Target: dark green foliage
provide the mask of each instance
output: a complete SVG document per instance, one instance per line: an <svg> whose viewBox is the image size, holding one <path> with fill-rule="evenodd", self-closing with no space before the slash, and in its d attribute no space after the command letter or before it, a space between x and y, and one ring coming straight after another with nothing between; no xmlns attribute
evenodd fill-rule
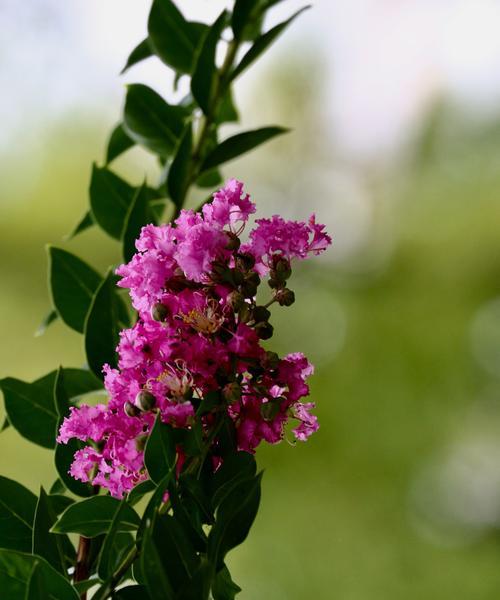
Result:
<svg viewBox="0 0 500 600"><path fill-rule="evenodd" d="M213 150L208 155L203 162L201 168L202 172L207 171L236 158L241 155L251 150L274 137L288 132L287 129L279 127L266 127L260 129L244 132L231 137L223 141Z"/></svg>
<svg viewBox="0 0 500 600"><path fill-rule="evenodd" d="M56 445L54 457L58 476L48 495L42 487L38 499L22 485L0 476L0 594L1 598L76 600L94 585L100 586L93 599L142 600L233 600L240 589L233 581L224 560L230 550L245 540L259 507L261 478L252 455L237 451L235 427L230 419L217 420L212 428L202 428L199 418L190 429L176 429L162 422L158 415L145 447L144 459L149 479L137 485L123 501L99 493L99 488L74 479L68 472L75 453L88 444L74 439ZM167 204L173 219L194 193L193 205L201 207L211 193L222 179L219 167L288 130L275 126L238 133L219 143L220 124L238 122L239 116L232 85L235 79L265 52L301 11L263 34L267 10L281 0L236 0L232 10L222 12L213 24L188 22L172 0L154 0L148 20L148 35L129 55L124 71L155 55L174 72L176 86L183 77L191 92L174 105L144 84L128 85L121 119L111 132L105 151L105 165L93 165L89 188L89 207L67 240L95 225L120 244L125 262L135 254L135 242L143 225L159 222ZM31 383L8 377L0 380L7 416L2 429L10 425L29 441L53 450L62 421L82 396L102 390L102 365L116 366L116 348L121 328L128 327L135 318L117 288L113 265L104 277L67 249L49 246L52 308L37 332L41 334L56 318L83 335L87 369L60 368ZM153 184L133 185L110 169L109 165L137 143L157 157L159 180ZM199 417L222 401L221 392L213 391L196 408ZM76 552L68 534L79 534L84 551L74 571ZM142 517L133 509L149 495ZM223 465L213 474L214 459L223 458ZM135 578L135 582L117 592L115 588ZM216 438L217 456L210 454ZM76 501L67 492L83 498Z"/></svg>
<svg viewBox="0 0 500 600"><path fill-rule="evenodd" d="M27 552L31 552L32 542L32 530L37 501L36 496L19 483L4 477L0 476L0 548L5 548Z"/></svg>
<svg viewBox="0 0 500 600"><path fill-rule="evenodd" d="M86 499L71 505L63 512L51 530L54 533L78 533L87 537L95 537L108 531L117 511L120 501L109 496L97 496L95 497ZM127 504L123 503L123 512L119 515L119 519L115 526L116 531L131 531L136 530L140 522L140 519L136 512Z"/></svg>
<svg viewBox="0 0 500 600"><path fill-rule="evenodd" d="M56 247L49 246L49 280L53 304L57 313L68 326L82 333L86 316L94 294L103 278L98 273L86 263L70 252Z"/></svg>
<svg viewBox="0 0 500 600"><path fill-rule="evenodd" d="M116 367L116 354L115 350L119 340L119 331L129 324L126 309L121 298L116 294L116 277L110 271L107 276L101 283L94 296L86 318L84 332L86 357L90 370L98 377L103 377L102 367L105 363Z"/></svg>
<svg viewBox="0 0 500 600"><path fill-rule="evenodd" d="M106 163L108 164L127 150L135 145L135 143L125 131L122 123L119 123L112 132L109 139L106 156Z"/></svg>
<svg viewBox="0 0 500 600"><path fill-rule="evenodd" d="M183 107L170 105L158 94L150 88L141 84L128 85L124 111L124 126L127 133L134 141L151 151L163 157L167 157L171 155L183 130L186 111Z"/></svg>
<svg viewBox="0 0 500 600"><path fill-rule="evenodd" d="M11 550L0 549L0 587L2 598L14 600L22 599L37 600L53 599L62 600L78 600L77 593L67 580L52 567L41 557Z"/></svg>

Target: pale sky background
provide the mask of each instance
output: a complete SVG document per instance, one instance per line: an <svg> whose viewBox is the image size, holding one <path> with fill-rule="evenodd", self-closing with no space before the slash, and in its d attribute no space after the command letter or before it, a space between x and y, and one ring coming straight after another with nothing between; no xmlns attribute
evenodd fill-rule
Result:
<svg viewBox="0 0 500 600"><path fill-rule="evenodd" d="M279 41L280 52L296 53L300 48L309 47L321 60L325 81L328 129L346 156L369 158L394 149L409 135L432 101L443 93L465 107L487 116L500 107L500 0L317 0L311 10L301 17ZM48 121L76 107L100 107L117 116L123 94L123 82L144 81L165 92L169 89L164 70L154 59L134 69L127 78L119 78L118 73L131 47L144 36L150 2L137 0L32 0L0 0L0 116L2 124L0 147L5 147L21 131L35 131ZM213 18L226 3L219 0L183 0L180 4L186 16L202 20ZM295 0L280 3L270 16L270 23L280 20L304 4ZM240 85L251 85L259 66ZM262 62L273 60L272 50Z"/></svg>

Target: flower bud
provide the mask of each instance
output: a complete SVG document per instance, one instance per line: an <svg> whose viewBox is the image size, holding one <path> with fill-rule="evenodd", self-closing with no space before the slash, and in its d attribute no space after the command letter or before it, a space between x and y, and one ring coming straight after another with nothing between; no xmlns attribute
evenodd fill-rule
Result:
<svg viewBox="0 0 500 600"><path fill-rule="evenodd" d="M263 419L268 422L273 420L277 415L279 411L279 403L275 401L271 400L261 404L260 408L260 412Z"/></svg>
<svg viewBox="0 0 500 600"><path fill-rule="evenodd" d="M257 293L257 289L260 283L260 278L257 273L252 271L252 272L248 274L246 278L241 287L241 291L245 297L250 298L254 297Z"/></svg>
<svg viewBox="0 0 500 600"><path fill-rule="evenodd" d="M273 265L271 271L272 278L282 282L285 282L290 277L292 272L289 260L282 256L273 256Z"/></svg>
<svg viewBox="0 0 500 600"><path fill-rule="evenodd" d="M280 306L291 306L295 301L295 295L293 291L287 288L278 291L275 296L277 301Z"/></svg>
<svg viewBox="0 0 500 600"><path fill-rule="evenodd" d="M165 322L169 314L169 310L165 305L161 303L157 303L152 307L151 311L151 315L154 320L160 322Z"/></svg>
<svg viewBox="0 0 500 600"><path fill-rule="evenodd" d="M125 402L124 407L124 411L127 416L131 417L135 417L139 415L140 414L140 410L133 404L129 402Z"/></svg>
<svg viewBox="0 0 500 600"><path fill-rule="evenodd" d="M253 268L255 264L255 258L251 254L247 253L239 253L236 257L235 263L237 267L244 271L247 271Z"/></svg>
<svg viewBox="0 0 500 600"><path fill-rule="evenodd" d="M148 437L150 436L147 434L140 434L135 440L136 450L139 452L145 451L144 450Z"/></svg>
<svg viewBox="0 0 500 600"><path fill-rule="evenodd" d="M270 311L264 306L256 306L253 310L252 315L253 319L257 322L259 322L268 321L271 315Z"/></svg>
<svg viewBox="0 0 500 600"><path fill-rule="evenodd" d="M225 232L228 239L226 246L226 250L233 251L238 250L241 244L240 240L238 236L232 232Z"/></svg>
<svg viewBox="0 0 500 600"><path fill-rule="evenodd" d="M222 393L225 400L230 404L237 402L241 399L242 390L240 385L236 382L232 382L227 384L223 389Z"/></svg>
<svg viewBox="0 0 500 600"><path fill-rule="evenodd" d="M141 390L137 395L135 399L135 404L141 411L146 412L150 410L155 407L156 403L156 399L153 394L146 390Z"/></svg>
<svg viewBox="0 0 500 600"><path fill-rule="evenodd" d="M234 268L230 270L230 271L232 283L236 286L237 286L241 285L244 281L245 280L244 275L239 269Z"/></svg>
<svg viewBox="0 0 500 600"><path fill-rule="evenodd" d="M239 320L239 321L243 323L247 323L252 317L252 312L251 308L249 304L245 303L238 312Z"/></svg>
<svg viewBox="0 0 500 600"><path fill-rule="evenodd" d="M260 322L255 325L255 330L257 335L260 339L265 340L271 338L273 334L274 328L270 323L266 322Z"/></svg>
<svg viewBox="0 0 500 600"><path fill-rule="evenodd" d="M227 300L228 304L233 310L237 312L246 304L244 296L238 291L233 291L228 295Z"/></svg>
<svg viewBox="0 0 500 600"><path fill-rule="evenodd" d="M264 361L264 366L269 369L272 370L276 369L279 365L280 361L280 359L277 353L272 351L266 351Z"/></svg>

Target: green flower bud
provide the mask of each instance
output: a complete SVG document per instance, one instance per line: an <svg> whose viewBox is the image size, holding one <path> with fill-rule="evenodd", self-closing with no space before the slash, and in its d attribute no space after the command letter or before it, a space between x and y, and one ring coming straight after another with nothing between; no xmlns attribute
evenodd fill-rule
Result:
<svg viewBox="0 0 500 600"><path fill-rule="evenodd" d="M255 321L258 322L268 321L271 315L270 311L265 307L263 306L256 306L253 310L252 316Z"/></svg>
<svg viewBox="0 0 500 600"><path fill-rule="evenodd" d="M133 404L129 402L125 402L124 407L124 411L127 416L131 417L135 417L139 415L140 414L140 410Z"/></svg>
<svg viewBox="0 0 500 600"><path fill-rule="evenodd" d="M295 295L293 291L287 288L283 288L285 289L279 290L276 294L276 299L280 306L291 306L295 301Z"/></svg>
<svg viewBox="0 0 500 600"><path fill-rule="evenodd" d="M263 419L268 422L273 420L277 415L279 411L279 403L274 400L269 401L261 404L260 408L260 412Z"/></svg>
<svg viewBox="0 0 500 600"><path fill-rule="evenodd" d="M273 334L274 328L270 323L266 322L260 322L255 325L255 330L257 334L260 339L265 340L271 338Z"/></svg>
<svg viewBox="0 0 500 600"><path fill-rule="evenodd" d="M141 411L146 412L150 410L155 407L156 403L156 399L153 394L146 390L141 390L137 395L135 399L135 404Z"/></svg>
<svg viewBox="0 0 500 600"><path fill-rule="evenodd" d="M276 369L279 365L280 359L277 353L272 351L266 351L264 362L264 366L269 369L272 370Z"/></svg>
<svg viewBox="0 0 500 600"><path fill-rule="evenodd" d="M290 277L292 272L289 260L281 256L274 256L273 259L273 267L271 271L272 277L278 281L285 282Z"/></svg>
<svg viewBox="0 0 500 600"><path fill-rule="evenodd" d="M236 257L236 266L242 270L247 271L253 268L255 264L255 258L251 254L245 253L239 253Z"/></svg>
<svg viewBox="0 0 500 600"><path fill-rule="evenodd" d="M232 283L236 286L237 286L241 285L244 281L245 280L244 275L239 269L234 268L230 270L230 271Z"/></svg>
<svg viewBox="0 0 500 600"><path fill-rule="evenodd" d="M161 303L157 303L152 307L151 311L151 315L154 320L160 322L165 322L169 314L169 311L167 307Z"/></svg>
<svg viewBox="0 0 500 600"><path fill-rule="evenodd" d="M238 312L239 317L239 321L243 323L247 323L252 317L252 312L251 308L249 304L245 303L242 307Z"/></svg>
<svg viewBox="0 0 500 600"><path fill-rule="evenodd" d="M241 244L239 237L235 234L231 232L225 232L227 236L228 240L226 247L227 250L232 251L238 250Z"/></svg>

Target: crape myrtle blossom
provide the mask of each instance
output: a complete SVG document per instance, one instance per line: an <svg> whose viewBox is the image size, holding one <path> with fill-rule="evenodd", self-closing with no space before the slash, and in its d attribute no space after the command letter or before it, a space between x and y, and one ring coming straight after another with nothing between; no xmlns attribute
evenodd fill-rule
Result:
<svg viewBox="0 0 500 600"><path fill-rule="evenodd" d="M159 412L162 421L176 428L190 429L199 419L206 439L210 439L213 465L220 464L216 436L209 438L221 411L234 425L239 450L253 453L262 440L275 444L283 439L285 425L290 419L297 424L292 430L296 439L304 441L318 429L317 418L310 413L315 404L299 402L310 392L306 381L314 369L304 355L297 353L282 357L263 348L262 341L271 337L273 332L268 307L274 302L286 307L294 302L294 293L285 286L291 274L291 263L323 252L331 242L322 225L317 224L313 215L308 222L287 221L278 216L257 221L247 243L241 245L239 237L255 207L239 182L231 179L199 213L183 209L173 224L144 226L136 244L137 252L129 263L118 267L119 285L128 289L139 318L133 327L122 331L118 348L118 369L104 366L108 405L74 407L61 426L58 438L59 444L75 438L89 444L76 453L70 472L76 479L104 487L114 496L120 498L147 477L143 459L145 442ZM268 278L271 298L267 305L258 305L255 297L262 277ZM199 410L209 394L220 399L211 410ZM177 447L180 464L183 458L182 448Z"/></svg>

